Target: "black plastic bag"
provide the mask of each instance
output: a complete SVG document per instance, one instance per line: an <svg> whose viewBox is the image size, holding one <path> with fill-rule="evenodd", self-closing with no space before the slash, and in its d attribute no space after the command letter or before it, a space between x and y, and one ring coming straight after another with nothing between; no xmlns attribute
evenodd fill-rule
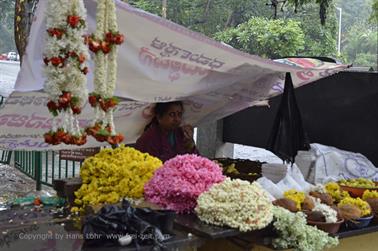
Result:
<svg viewBox="0 0 378 251"><path fill-rule="evenodd" d="M124 200L121 207L113 205L107 205L102 208L98 214L87 217L82 229L83 235L85 241L84 245L87 246L111 246L118 245L118 239L123 236L128 235L132 237L132 245L138 248L142 245L151 245L154 250L164 249L163 242L171 238L174 235L171 233L172 229L173 219L175 215L174 211L164 210L159 210L155 211L150 209L142 208L133 208L127 200Z"/></svg>
<svg viewBox="0 0 378 251"><path fill-rule="evenodd" d="M305 133L302 122L301 114L297 104L296 98L294 93L294 89L290 73L286 73L284 91L280 105L274 122L268 145L268 149L274 153L284 161L294 162L298 150L309 150L310 146L309 141Z"/></svg>

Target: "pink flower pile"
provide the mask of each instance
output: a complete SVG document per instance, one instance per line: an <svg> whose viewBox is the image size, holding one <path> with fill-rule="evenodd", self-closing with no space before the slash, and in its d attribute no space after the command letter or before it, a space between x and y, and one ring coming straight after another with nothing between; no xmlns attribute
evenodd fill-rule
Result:
<svg viewBox="0 0 378 251"><path fill-rule="evenodd" d="M184 155L180 155L165 162L163 166L155 171L153 178L149 182L145 184L144 191L144 195L146 199L167 209L173 210L179 213L191 212L197 205L197 199L200 194L208 190L213 184L222 182L225 178L222 174L222 170L220 166L212 161L206 158L192 154L188 154Z"/></svg>

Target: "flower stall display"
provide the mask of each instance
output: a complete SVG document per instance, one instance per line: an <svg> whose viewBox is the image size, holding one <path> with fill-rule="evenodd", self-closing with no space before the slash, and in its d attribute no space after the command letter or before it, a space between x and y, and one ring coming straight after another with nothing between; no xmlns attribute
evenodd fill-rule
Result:
<svg viewBox="0 0 378 251"><path fill-rule="evenodd" d="M354 179L347 179L349 180L342 179L338 181L339 184L343 186L354 187L358 188L362 188L373 189L378 188L378 186L374 181L364 178L356 178Z"/></svg>
<svg viewBox="0 0 378 251"><path fill-rule="evenodd" d="M327 223L335 223L338 221L337 212L336 210L325 204L321 203L320 199L315 199L314 202L315 202L315 206L312 210L312 212L318 212L322 214L324 216L326 224Z"/></svg>
<svg viewBox="0 0 378 251"><path fill-rule="evenodd" d="M371 209L368 203L365 201L359 198L349 198L351 197L341 200L338 204L339 209L341 206L349 205L355 206L362 211L361 212L360 218L361 217L369 216L371 213Z"/></svg>
<svg viewBox="0 0 378 251"><path fill-rule="evenodd" d="M337 237L333 237L329 236L326 232L320 230L315 227L307 225L305 214L301 212L293 213L283 208L274 206L273 209L274 221L273 225L280 237L273 239L273 247L281 249L292 248L298 251L320 251L326 248L331 248L337 246L339 242Z"/></svg>
<svg viewBox="0 0 378 251"><path fill-rule="evenodd" d="M350 197L349 193L345 191L342 191L338 183L334 182L330 182L325 185L325 188L328 194L331 195L331 196L336 203L337 203L346 198Z"/></svg>
<svg viewBox="0 0 378 251"><path fill-rule="evenodd" d="M257 229L261 229L267 226L272 221L273 217L272 210L273 206L266 191L256 182L251 183L243 180L226 178L223 182L213 185L208 191L201 194L198 198L195 210L200 220L212 224L222 226L228 226L239 229L240 231L244 232Z"/></svg>
<svg viewBox="0 0 378 251"><path fill-rule="evenodd" d="M184 155L179 155L165 162L162 168L158 169L151 180L145 185L144 190L145 199L163 207L167 209L174 210L179 213L191 212L197 204L197 199L200 194L208 190L214 183L218 183L224 180L225 178L222 174L222 170L218 164L206 158L192 154L186 154Z"/></svg>
<svg viewBox="0 0 378 251"><path fill-rule="evenodd" d="M85 26L86 11L82 0L63 0L59 1L48 1L46 20L47 32L46 43L43 55L44 59L46 80L44 84L44 91L48 94L49 98L47 105L49 111L53 117L51 130L44 134L45 142L54 145L62 143L69 144L82 145L86 143L86 134L80 129L77 116L80 114L88 95L86 87L86 76L88 69L85 62L89 57L88 51L83 38Z"/></svg>
<svg viewBox="0 0 378 251"><path fill-rule="evenodd" d="M366 190L363 194L362 199L366 201L368 199L378 199L378 191L376 191Z"/></svg>
<svg viewBox="0 0 378 251"><path fill-rule="evenodd" d="M152 177L156 169L162 166L162 162L157 158L153 157L146 153L143 153L133 148L122 145L114 149L108 148L102 149L97 155L87 158L84 162L80 171L80 175L83 183L79 190L75 192L75 203L78 207L73 208L73 211L78 211L80 206L82 209L87 205L94 205L106 203L116 203L122 198L139 198L143 197L144 187L145 183Z"/></svg>
<svg viewBox="0 0 378 251"><path fill-rule="evenodd" d="M91 51L95 54L94 59L95 64L94 81L94 92L90 93L88 99L90 104L94 109L95 113L95 117L90 127L87 128L87 133L92 136L98 141L102 142L106 141L112 145L116 145L123 141L123 135L116 132L113 117L113 111L119 102L117 98L113 96L116 84L117 66L117 45L123 44L124 37L118 30L116 16L115 5L114 1L104 0L97 0L96 27L96 32L87 38L87 42Z"/></svg>
<svg viewBox="0 0 378 251"><path fill-rule="evenodd" d="M304 192L301 192L294 189L291 189L284 192L284 196L285 198L293 200L296 204L297 209L300 210L301 210L301 205L304 201L306 196L305 196Z"/></svg>

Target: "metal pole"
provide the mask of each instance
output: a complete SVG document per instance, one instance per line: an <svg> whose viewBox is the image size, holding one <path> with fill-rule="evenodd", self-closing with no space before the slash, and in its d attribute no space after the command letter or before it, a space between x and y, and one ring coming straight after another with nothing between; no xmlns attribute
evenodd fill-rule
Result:
<svg viewBox="0 0 378 251"><path fill-rule="evenodd" d="M341 28L342 12L342 8L336 7L337 10L339 10L339 19L338 40L337 51L339 55L341 51Z"/></svg>
<svg viewBox="0 0 378 251"><path fill-rule="evenodd" d="M167 17L167 0L162 0L162 17L166 19Z"/></svg>
<svg viewBox="0 0 378 251"><path fill-rule="evenodd" d="M41 185L42 167L42 159L41 155L42 155L40 151L33 151L35 152L31 153L35 155L34 162L34 168L35 174L34 172L36 184L36 189L37 191L41 191Z"/></svg>

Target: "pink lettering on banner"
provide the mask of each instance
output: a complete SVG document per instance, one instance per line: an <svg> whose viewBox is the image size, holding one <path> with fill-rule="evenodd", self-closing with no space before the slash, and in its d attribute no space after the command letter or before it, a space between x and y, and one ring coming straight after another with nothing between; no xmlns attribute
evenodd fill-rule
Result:
<svg viewBox="0 0 378 251"><path fill-rule="evenodd" d="M25 127L28 128L39 128L43 126L45 121L46 121L46 119L45 117L41 117L37 116L33 113L30 119L26 122Z"/></svg>
<svg viewBox="0 0 378 251"><path fill-rule="evenodd" d="M300 71L296 73L297 77L301 79L302 80L306 81L312 79L310 78L314 77L314 73L311 71Z"/></svg>
<svg viewBox="0 0 378 251"><path fill-rule="evenodd" d="M173 43L168 43L160 41L156 36L153 41L152 40L150 46L155 49L162 51L160 54L161 57L167 57L176 56L186 60L190 61L190 63L194 63L198 64L202 66L208 65L212 70L217 69L218 69L224 65L225 63L215 58L211 58L206 56L202 53L200 54L191 52L191 51L180 48L177 46L173 45Z"/></svg>
<svg viewBox="0 0 378 251"><path fill-rule="evenodd" d="M30 116L26 115L12 114L5 114L0 116L0 126L18 127L33 128L37 129L39 128L46 129L50 129L52 124L52 119L47 117L38 116L34 113ZM83 127L87 126L90 121L90 120L83 119L79 119L79 124Z"/></svg>
<svg viewBox="0 0 378 251"><path fill-rule="evenodd" d="M139 52L139 61L144 65L158 69L169 70L168 77L172 82L180 78L181 74L193 76L196 75L200 76L204 76L208 74L210 70L197 66L193 66L183 63L169 59L163 59L158 57L146 47L142 47ZM210 59L201 55L196 55L192 60L205 62ZM216 61L210 62L213 64L218 64L223 62Z"/></svg>

